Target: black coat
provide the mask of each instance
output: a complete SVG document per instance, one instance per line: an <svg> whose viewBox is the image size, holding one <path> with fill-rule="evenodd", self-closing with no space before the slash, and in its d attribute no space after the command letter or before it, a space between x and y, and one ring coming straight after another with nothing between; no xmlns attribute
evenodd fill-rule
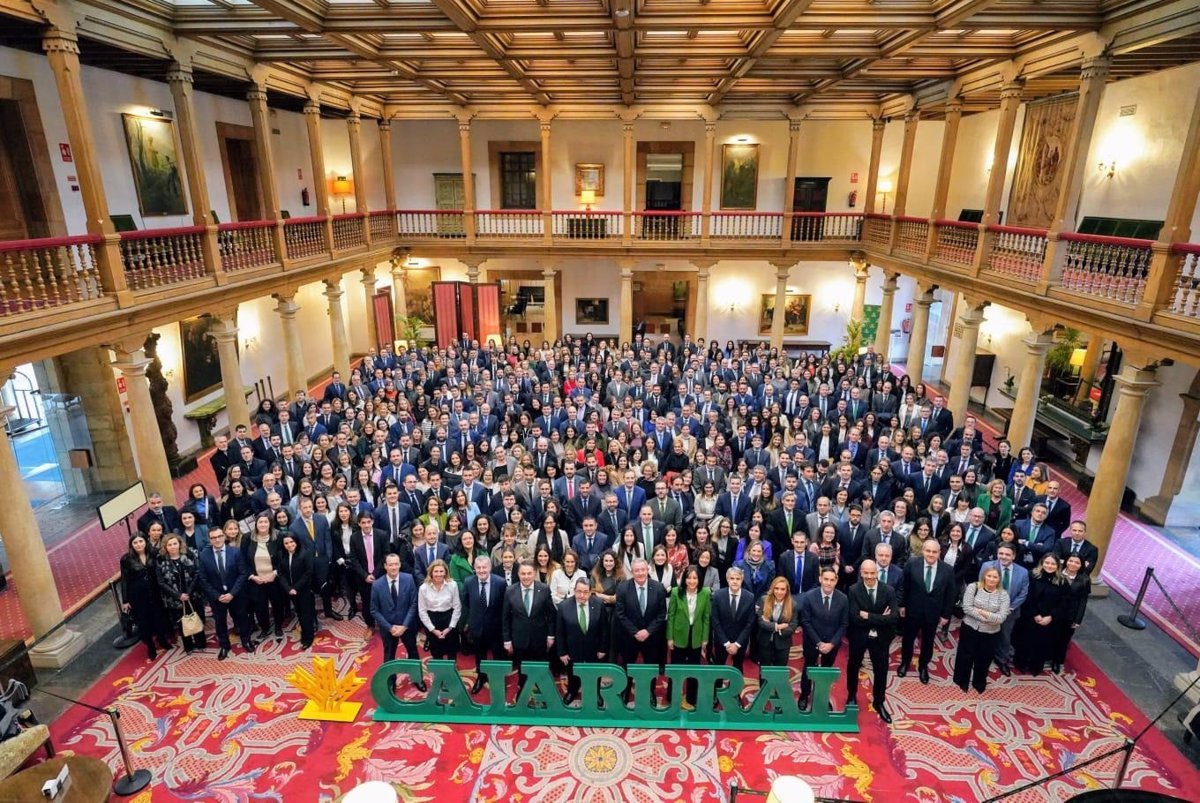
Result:
<svg viewBox="0 0 1200 803"><path fill-rule="evenodd" d="M579 625L577 603L573 596L566 599L558 605L556 619L556 645L559 655L569 657L573 664L597 662L599 653L607 653L609 642L609 623L604 611L604 604L595 595L588 599L588 630L584 634Z"/></svg>
<svg viewBox="0 0 1200 803"><path fill-rule="evenodd" d="M890 643L895 634L899 619L898 604L896 590L881 580L877 585L874 604L871 602L870 595L864 583L859 581L846 590L849 601L849 617L848 636L851 646L867 642L871 629L875 631L884 644ZM869 615L864 620L859 614L864 611Z"/></svg>
<svg viewBox="0 0 1200 803"><path fill-rule="evenodd" d="M953 570L940 559L934 564L934 574L932 590L926 590L924 575L925 562L923 557L912 557L904 567L903 580L899 593L899 605L905 608L905 617L926 622L935 622L940 619L950 619L956 599L956 584Z"/></svg>

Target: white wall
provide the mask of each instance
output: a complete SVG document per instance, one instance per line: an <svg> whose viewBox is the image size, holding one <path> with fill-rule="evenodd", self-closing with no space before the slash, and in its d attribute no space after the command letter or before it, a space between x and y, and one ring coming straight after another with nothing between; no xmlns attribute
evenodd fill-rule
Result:
<svg viewBox="0 0 1200 803"><path fill-rule="evenodd" d="M618 336L620 328L620 269L613 260L595 259L567 260L561 267L563 291L561 317L563 334L574 334L581 335L591 332L596 336ZM609 325L587 324L579 325L576 321L576 301L580 298L607 298L609 302ZM694 272L688 278L694 278Z"/></svg>
<svg viewBox="0 0 1200 803"><path fill-rule="evenodd" d="M808 177L831 177L827 208L829 212L848 211L848 196L851 191L858 190L857 211L864 210L864 199L870 156L872 129L870 119L859 121L802 121L800 131L800 141L797 157L797 175ZM858 173L858 183L851 183L851 173Z"/></svg>
<svg viewBox="0 0 1200 803"><path fill-rule="evenodd" d="M620 121L586 120L555 120L551 126L551 155L552 205L554 210L573 210L583 208L575 192L574 176L576 163L596 163L604 165L605 194L595 200L592 210L622 211L623 207L624 179L623 130Z"/></svg>
<svg viewBox="0 0 1200 803"><path fill-rule="evenodd" d="M397 204L400 209L435 209L433 173L462 173L462 168L457 121L453 119L437 120L413 120L397 119L392 122L392 142ZM474 163L474 171L477 182L486 172L486 157L482 164ZM477 183L476 190L477 207L480 199L485 197Z"/></svg>

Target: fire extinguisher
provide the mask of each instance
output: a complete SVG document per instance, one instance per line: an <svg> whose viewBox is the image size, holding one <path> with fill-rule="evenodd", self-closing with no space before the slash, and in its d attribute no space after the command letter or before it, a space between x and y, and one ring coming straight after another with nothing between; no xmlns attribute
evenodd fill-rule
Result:
<svg viewBox="0 0 1200 803"><path fill-rule="evenodd" d="M849 192L847 204L849 208L854 208L856 207L858 192L857 194L857 190Z"/></svg>
<svg viewBox="0 0 1200 803"><path fill-rule="evenodd" d="M306 207L310 206L310 198L309 189L306 187L301 189L301 196L302 206Z"/></svg>

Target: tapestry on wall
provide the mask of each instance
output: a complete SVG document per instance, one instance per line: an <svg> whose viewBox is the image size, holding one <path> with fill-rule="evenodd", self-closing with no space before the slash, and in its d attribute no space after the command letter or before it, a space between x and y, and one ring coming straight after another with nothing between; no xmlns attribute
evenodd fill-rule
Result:
<svg viewBox="0 0 1200 803"><path fill-rule="evenodd" d="M1078 99L1074 95L1028 104L1022 134L1013 186L1010 196L1007 224L1018 227L1047 228L1051 226L1065 169L1065 161Z"/></svg>

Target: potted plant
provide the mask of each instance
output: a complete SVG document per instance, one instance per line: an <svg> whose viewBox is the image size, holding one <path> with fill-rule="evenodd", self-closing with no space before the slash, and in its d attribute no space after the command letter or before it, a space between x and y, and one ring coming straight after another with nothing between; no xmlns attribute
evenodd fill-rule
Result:
<svg viewBox="0 0 1200 803"><path fill-rule="evenodd" d="M416 347L420 339L420 330L427 325L419 316L406 316L398 319L398 332L410 347Z"/></svg>
<svg viewBox="0 0 1200 803"><path fill-rule="evenodd" d="M831 362L835 362L840 358L847 362L854 360L860 352L863 346L863 338L864 322L850 317L846 324L844 339L842 345L831 352L830 357Z"/></svg>
<svg viewBox="0 0 1200 803"><path fill-rule="evenodd" d="M1045 361L1047 377L1051 380L1050 385L1053 390L1053 395L1065 399L1071 399L1079 382L1071 362L1074 352L1084 344L1081 330L1063 326L1059 331L1053 346L1047 352Z"/></svg>

